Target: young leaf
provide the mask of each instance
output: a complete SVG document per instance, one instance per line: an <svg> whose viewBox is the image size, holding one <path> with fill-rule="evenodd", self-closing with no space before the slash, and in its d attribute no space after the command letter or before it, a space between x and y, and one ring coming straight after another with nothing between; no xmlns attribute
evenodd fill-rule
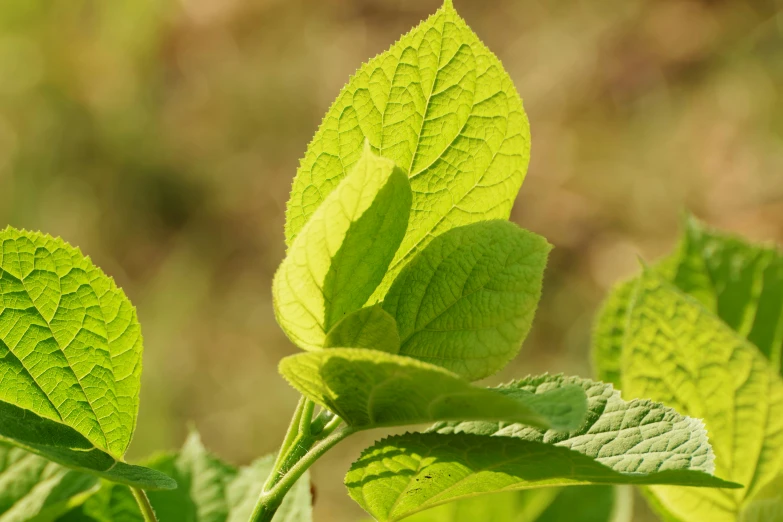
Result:
<svg viewBox="0 0 783 522"><path fill-rule="evenodd" d="M340 347L373 349L395 354L400 351L400 338L394 318L383 310L384 309L379 304L363 308L347 316L333 327L326 337L325 347L329 348Z"/></svg>
<svg viewBox="0 0 783 522"><path fill-rule="evenodd" d="M172 481L159 473L124 464L122 458L134 431L138 407L142 349L142 338L135 310L123 292L79 251L61 240L37 233L19 231L9 227L0 232L0 419L0 436L53 461L125 483L148 489L176 487Z"/></svg>
<svg viewBox="0 0 783 522"><path fill-rule="evenodd" d="M360 309L364 305L383 277L405 233L411 206L411 192L407 177L393 162L375 155L366 150L349 174L318 208L291 246L273 281L273 293L277 321L292 341L303 349L312 350L323 348L327 333L348 314Z"/></svg>
<svg viewBox="0 0 783 522"><path fill-rule="evenodd" d="M270 455L257 460L249 466L238 470L222 462L204 448L197 433L192 432L179 453L159 456L149 461L148 465L175 477L180 486L176 491L148 492L149 499L161 522L184 520L192 522L244 522L248 520L274 462L274 457ZM58 522L144 522L133 497L127 488L105 482L98 493L91 497L81 507ZM273 522L312 522L312 504L309 477L306 473L288 494L275 517Z"/></svg>
<svg viewBox="0 0 783 522"><path fill-rule="evenodd" d="M416 433L388 438L367 450L353 466L346 477L346 484L352 498L381 522L399 520L415 512L458 499L483 493L561 485L596 484L672 484L707 487L741 487L712 476L713 456L701 421L682 416L671 409L647 400L623 401L610 385L560 376L543 376L513 383L506 388L536 393L549 393L558 388L579 385L588 395L588 414L584 423L570 432L543 431L517 424L490 422L437 423L429 433Z"/></svg>
<svg viewBox="0 0 783 522"><path fill-rule="evenodd" d="M53 520L79 503L91 488L98 484L95 477L68 469L6 443L0 442L0 522L21 522L29 520L44 522Z"/></svg>
<svg viewBox="0 0 783 522"><path fill-rule="evenodd" d="M456 375L440 367L409 358L373 350L337 348L318 352L299 354L281 360L280 373L302 394L339 416L352 427L358 429L415 424L441 420L464 419L510 420L537 426L569 429L581 423L585 409L585 395L579 386L567 386L538 395L518 390L490 389L473 386Z"/></svg>
<svg viewBox="0 0 783 522"><path fill-rule="evenodd" d="M392 160L409 175L413 192L413 211L407 233L384 279L375 294L374 301L380 301L399 271L429 240L453 227L488 219L507 219L527 169L530 143L529 126L519 97L511 80L496 57L486 48L458 15L448 0L440 10L403 37L386 52L369 61L350 80L327 113L307 151L296 176L287 210L286 239L291 244L317 209L359 158L365 141L379 154Z"/></svg>
<svg viewBox="0 0 783 522"><path fill-rule="evenodd" d="M775 477L783 467L783 380L769 365L757 348L737 334L698 303L648 271L641 278L629 319L622 360L623 391L632 396L654 398L686 414L704 418L716 456L717 474L745 485L745 489L735 491L717 490L688 490L664 487L650 488L660 503L672 516L685 520L735 521L743 507L756 492Z"/></svg>
<svg viewBox="0 0 783 522"><path fill-rule="evenodd" d="M441 366L469 380L477 380L491 375L504 367L518 352L529 331L541 293L542 281L550 246L543 238L505 221L495 220L476 223L453 229L436 238L409 263L396 279L383 303L384 309L396 319L401 339L400 354Z"/></svg>

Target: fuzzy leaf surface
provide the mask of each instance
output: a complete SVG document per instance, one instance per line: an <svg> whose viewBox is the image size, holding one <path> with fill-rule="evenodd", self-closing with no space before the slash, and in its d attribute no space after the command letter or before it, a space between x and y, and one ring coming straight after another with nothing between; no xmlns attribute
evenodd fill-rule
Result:
<svg viewBox="0 0 783 522"><path fill-rule="evenodd" d="M377 304L359 310L348 315L334 326L327 335L324 347L331 348L339 347L372 349L395 354L400 351L400 338L394 318L382 309L381 305Z"/></svg>
<svg viewBox="0 0 783 522"><path fill-rule="evenodd" d="M305 350L323 349L327 333L345 316L362 308L382 279L405 233L411 206L411 191L407 177L392 161L378 156L366 149L348 176L325 199L292 244L273 281L275 313L279 324L293 342Z"/></svg>
<svg viewBox="0 0 783 522"><path fill-rule="evenodd" d="M281 361L280 373L302 394L341 417L345 422L357 429L396 426L457 419L509 420L537 426L569 429L582 423L586 406L585 395L580 386L566 386L537 395L523 390L491 389L474 386L443 368L406 357L372 350L337 348L323 351L289 356Z"/></svg>
<svg viewBox="0 0 783 522"><path fill-rule="evenodd" d="M641 277L629 318L622 360L623 391L631 396L654 398L688 415L704 419L716 457L716 472L719 476L746 485L743 490L696 490L658 486L651 488L661 506L672 516L684 520L734 521L751 498L777 475L783 464L783 381L757 348L691 297L684 294L652 272L648 271Z"/></svg>
<svg viewBox="0 0 783 522"><path fill-rule="evenodd" d="M0 436L31 451L63 465L93 472L107 478L152 489L174 487L172 481L159 473L124 464L122 458L135 429L141 373L142 337L135 310L121 289L77 249L58 239L38 233L17 230L9 227L0 232L0 419Z"/></svg>
<svg viewBox="0 0 783 522"><path fill-rule="evenodd" d="M672 484L707 487L740 487L712 476L713 456L703 427L699 421L681 415L669 408L647 400L623 401L610 385L560 376L542 376L511 383L506 388L537 394L546 394L563 387L580 386L588 395L588 412L585 422L570 432L537 429L522 425L498 422L458 422L435 424L428 433L413 433L385 439L366 451L353 466L345 478L351 497L379 521L395 521L421 510L472 495L510 490L562 485L597 484Z"/></svg>
<svg viewBox="0 0 783 522"><path fill-rule="evenodd" d="M491 220L455 228L436 238L413 259L399 275L386 296L383 306L396 320L401 340L400 354L441 366L471 381L489 376L503 368L518 352L529 331L541 293L543 274L551 247L543 238L506 221Z"/></svg>
<svg viewBox="0 0 783 522"><path fill-rule="evenodd" d="M362 66L340 93L328 112L308 148L295 178L286 214L286 239L290 246L323 202L359 159L366 140L379 155L389 158L409 175L413 194L413 209L408 230L386 276L373 297L375 302L381 300L399 271L432 238L454 227L487 219L507 219L527 169L530 144L529 125L519 97L510 78L497 58L491 53L458 15L449 1L432 16L404 36L388 50Z"/></svg>
<svg viewBox="0 0 783 522"><path fill-rule="evenodd" d="M68 469L11 445L0 442L0 522L22 522L34 519L39 522L52 521L79 502L80 497L97 485L98 480L93 476Z"/></svg>

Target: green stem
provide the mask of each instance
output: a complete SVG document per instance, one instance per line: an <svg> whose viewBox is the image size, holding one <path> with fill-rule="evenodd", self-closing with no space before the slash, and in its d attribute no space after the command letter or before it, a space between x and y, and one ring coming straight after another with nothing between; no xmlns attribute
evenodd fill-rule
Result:
<svg viewBox="0 0 783 522"><path fill-rule="evenodd" d="M271 472L264 486L264 490L272 487L276 481L276 477L281 473L281 469L285 463L291 448L298 436L300 424L307 400L302 396L299 401L284 439Z"/></svg>
<svg viewBox="0 0 783 522"><path fill-rule="evenodd" d="M143 490L136 488L130 487L130 489L137 502L145 522L158 522L157 518L147 495Z"/></svg>
<svg viewBox="0 0 783 522"><path fill-rule="evenodd" d="M284 497L306 470L326 452L345 438L353 434L356 430L348 426L346 426L335 431L325 438L319 441L311 448L277 480L272 488L262 493L250 519L249 522L271 522Z"/></svg>

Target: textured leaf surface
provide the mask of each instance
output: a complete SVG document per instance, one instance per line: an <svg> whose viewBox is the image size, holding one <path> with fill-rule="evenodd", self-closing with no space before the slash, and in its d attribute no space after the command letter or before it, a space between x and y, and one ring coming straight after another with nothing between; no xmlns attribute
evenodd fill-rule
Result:
<svg viewBox="0 0 783 522"><path fill-rule="evenodd" d="M303 349L312 350L323 348L327 332L348 314L360 309L381 281L405 233L411 206L411 191L407 177L392 161L376 156L366 149L360 160L353 168L351 172L322 203L292 244L273 281L273 294L277 321L292 341Z"/></svg>
<svg viewBox="0 0 783 522"><path fill-rule="evenodd" d="M397 520L422 509L476 494L559 485L596 484L675 484L709 487L738 487L712 476L713 458L703 427L699 421L681 416L669 408L644 400L625 402L610 385L560 376L545 376L512 383L506 387L532 393L550 393L554 389L579 385L588 395L588 416L580 427L567 433L536 429L521 425L492 422L464 422L435 424L429 433L404 435L388 438L366 451L345 476L350 495L373 516L382 521Z"/></svg>
<svg viewBox="0 0 783 522"><path fill-rule="evenodd" d="M579 386L566 386L538 395L520 390L490 389L473 386L447 370L406 357L371 350L338 348L324 351L294 355L281 360L280 372L297 390L318 404L332 411L353 427L359 429L422 423L440 420L466 419L511 420L531 425L569 429L582 423L586 406L584 393Z"/></svg>
<svg viewBox="0 0 783 522"><path fill-rule="evenodd" d="M777 249L752 245L740 239L710 230L693 218L686 219L685 234L679 251L679 262L672 282L684 292L696 298L710 311L714 313L736 332L758 347L776 368L781 368L781 354L783 350L783 254Z"/></svg>
<svg viewBox="0 0 783 522"><path fill-rule="evenodd" d="M23 522L35 518L39 522L51 521L74 505L84 493L97 485L97 479L92 476L67 469L40 457L8 444L0 442L0 522Z"/></svg>
<svg viewBox="0 0 783 522"><path fill-rule="evenodd" d="M244 522L248 520L274 462L274 456L266 456L243 468L237 469L219 460L205 449L196 433L192 433L179 453L159 456L148 462L149 466L175 477L180 486L176 491L147 493L160 522ZM144 522L134 499L127 488L104 482L100 491L86 501L83 505L59 522ZM305 474L289 492L275 517L273 522L312 522L312 504L309 475Z"/></svg>
<svg viewBox="0 0 783 522"><path fill-rule="evenodd" d="M379 304L363 308L347 316L330 330L326 338L325 347L329 348L340 347L373 349L396 354L400 349L400 339L395 320L392 316L385 312L381 306Z"/></svg>
<svg viewBox="0 0 783 522"><path fill-rule="evenodd" d="M121 459L131 439L136 423L142 350L142 338L135 310L123 292L79 251L61 240L40 234L7 228L0 233L0 420L0 436L40 455L64 465L90 471L114 480L149 488L174 487L172 481L159 473L124 464Z"/></svg>
<svg viewBox="0 0 783 522"><path fill-rule="evenodd" d="M526 172L530 145L529 126L519 97L509 77L496 57L484 46L447 1L439 11L403 37L387 51L365 64L343 89L325 117L307 151L296 176L287 210L286 241L291 244L326 197L359 159L365 139L381 155L392 160L409 175L413 192L413 211L407 233L389 271L374 297L380 300L403 265L432 238L453 227L488 219L507 219Z"/></svg>
<svg viewBox="0 0 783 522"><path fill-rule="evenodd" d="M477 380L488 376L503 368L518 352L529 331L540 296L544 271L551 246L542 238L506 221L493 220L468 225L450 230L434 240L412 260L396 279L383 303L384 308L396 319L401 339L400 354L442 366L470 380Z"/></svg>
<svg viewBox="0 0 783 522"><path fill-rule="evenodd" d="M716 474L747 486L741 490L696 490L662 487L651 488L660 503L672 515L683 520L735 521L745 503L778 473L783 462L783 381L756 348L697 302L648 271L641 278L633 307L629 316L628 330L624 347L622 373L623 391L631 396L648 397L662 402L686 414L705 419L716 456Z"/></svg>

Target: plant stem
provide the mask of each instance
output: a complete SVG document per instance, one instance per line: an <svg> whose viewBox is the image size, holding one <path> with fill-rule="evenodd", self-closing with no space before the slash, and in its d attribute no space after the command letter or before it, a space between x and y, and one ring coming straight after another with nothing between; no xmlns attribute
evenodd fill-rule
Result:
<svg viewBox="0 0 783 522"><path fill-rule="evenodd" d="M130 487L130 489L137 502L145 522L158 522L157 518L147 495L145 491L137 488Z"/></svg>
<svg viewBox="0 0 783 522"><path fill-rule="evenodd" d="M326 452L342 440L355 432L353 428L346 426L335 431L325 438L315 442L312 438L308 437L310 444L316 443L288 469L284 470L281 477L275 476L274 486L263 491L254 510L249 522L271 522L284 497L306 470ZM330 423L334 422L334 418Z"/></svg>

